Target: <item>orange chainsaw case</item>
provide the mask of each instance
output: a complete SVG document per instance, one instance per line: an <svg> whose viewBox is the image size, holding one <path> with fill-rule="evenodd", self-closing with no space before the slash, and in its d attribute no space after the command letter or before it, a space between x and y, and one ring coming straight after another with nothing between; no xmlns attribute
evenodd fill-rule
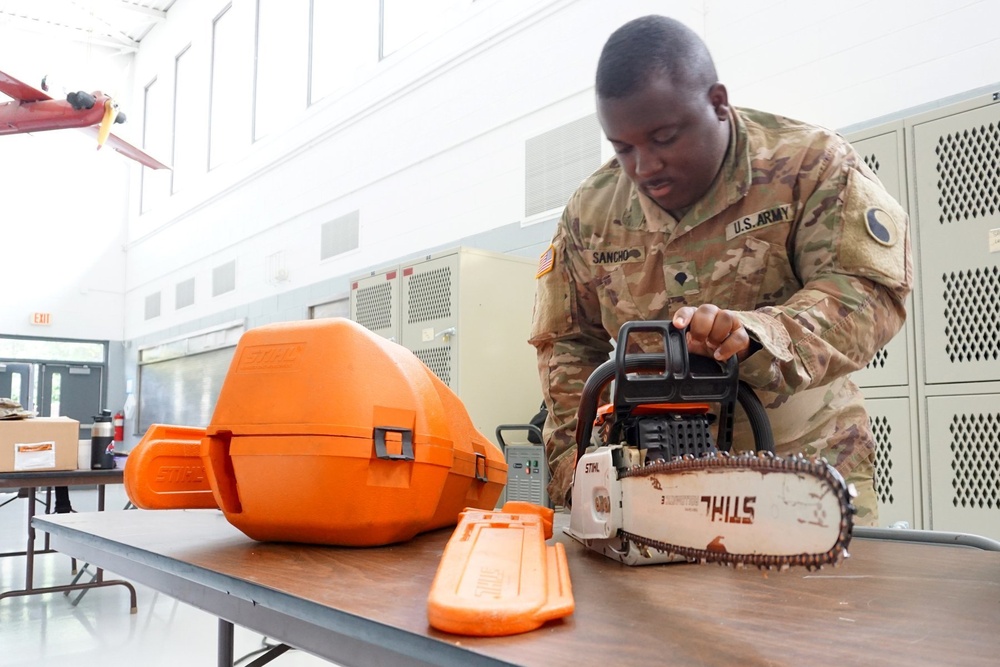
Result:
<svg viewBox="0 0 1000 667"><path fill-rule="evenodd" d="M349 319L334 318L262 326L244 333L238 344L209 425L202 434L178 427L153 425L129 456L125 470L126 491L134 504L147 509L206 507L206 491L232 524L254 539L354 546L372 546L404 541L421 532L455 524L464 508L493 509L506 482L507 467L500 449L477 431L460 399L406 348L375 335Z"/></svg>

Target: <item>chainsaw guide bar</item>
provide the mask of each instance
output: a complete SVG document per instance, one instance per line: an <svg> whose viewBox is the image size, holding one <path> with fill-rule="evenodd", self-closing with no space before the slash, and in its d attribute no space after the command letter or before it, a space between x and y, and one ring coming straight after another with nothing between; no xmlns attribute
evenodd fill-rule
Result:
<svg viewBox="0 0 1000 667"><path fill-rule="evenodd" d="M773 569L801 566L811 570L839 563L847 554L853 522L852 490L836 470L823 461L797 456L782 459L766 452L731 455L722 453L619 468L612 464L622 447L602 447L582 458L574 491L573 519L567 533L589 547L629 565L653 564L676 561L695 561Z"/></svg>

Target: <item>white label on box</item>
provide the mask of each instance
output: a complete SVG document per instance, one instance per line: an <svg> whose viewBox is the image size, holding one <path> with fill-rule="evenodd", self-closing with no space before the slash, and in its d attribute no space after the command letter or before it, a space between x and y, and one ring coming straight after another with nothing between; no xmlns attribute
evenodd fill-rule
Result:
<svg viewBox="0 0 1000 667"><path fill-rule="evenodd" d="M430 342L434 340L434 331L433 327L429 328L425 328L421 330L422 342Z"/></svg>
<svg viewBox="0 0 1000 667"><path fill-rule="evenodd" d="M55 468L56 462L54 441L31 443L15 443L14 471L26 471Z"/></svg>
<svg viewBox="0 0 1000 667"><path fill-rule="evenodd" d="M989 233L989 252L994 253L1000 251L1000 228L989 229L988 235Z"/></svg>

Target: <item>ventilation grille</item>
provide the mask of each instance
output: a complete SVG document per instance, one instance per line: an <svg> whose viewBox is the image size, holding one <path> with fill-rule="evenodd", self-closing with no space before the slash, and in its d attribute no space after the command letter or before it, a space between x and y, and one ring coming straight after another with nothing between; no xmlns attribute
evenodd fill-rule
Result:
<svg viewBox="0 0 1000 667"><path fill-rule="evenodd" d="M527 140L525 146L525 215L530 216L564 206L580 183L599 167L601 162L601 130L595 113Z"/></svg>
<svg viewBox="0 0 1000 667"><path fill-rule="evenodd" d="M178 309L193 305L195 300L195 280L192 276L192 278L176 284L175 291L175 308Z"/></svg>
<svg viewBox="0 0 1000 667"><path fill-rule="evenodd" d="M450 387L451 383L451 346L438 346L440 347L428 348L414 351L415 356L421 361L443 382Z"/></svg>
<svg viewBox="0 0 1000 667"><path fill-rule="evenodd" d="M870 418L870 424L875 439L874 488L877 499L882 504L892 504L894 500L893 492L891 427L887 418L878 416Z"/></svg>
<svg viewBox="0 0 1000 667"><path fill-rule="evenodd" d="M408 310L408 324L437 320L450 317L452 308L451 297L451 291L452 283L450 266L424 272L415 273L408 278L409 299Z"/></svg>
<svg viewBox="0 0 1000 667"><path fill-rule="evenodd" d="M218 266L213 269L212 280L212 293L214 297L235 290L236 276L236 262L233 260L225 264Z"/></svg>
<svg viewBox="0 0 1000 667"><path fill-rule="evenodd" d="M359 211L355 211L325 223L321 227L320 258L322 260L359 248L359 227L360 215Z"/></svg>
<svg viewBox="0 0 1000 667"><path fill-rule="evenodd" d="M1000 269L992 267L987 269L976 269L972 271L959 271L943 275L945 307L944 311L946 343L945 350L952 362L964 362L997 360L1000 355L1000 344L997 333L1000 329Z"/></svg>
<svg viewBox="0 0 1000 667"><path fill-rule="evenodd" d="M936 167L939 178L937 183L941 212L939 223L950 223L995 214L1000 207L1000 126L992 124L969 129L939 138L935 150L938 160Z"/></svg>
<svg viewBox="0 0 1000 667"><path fill-rule="evenodd" d="M955 415L950 426L953 477L952 484L954 491L953 503L955 507L979 509L1000 509L1000 414L977 414L973 415Z"/></svg>
<svg viewBox="0 0 1000 667"><path fill-rule="evenodd" d="M392 325L392 285L388 280L374 285L361 287L356 290L355 319L361 325L372 331L378 331L389 329Z"/></svg>
<svg viewBox="0 0 1000 667"><path fill-rule="evenodd" d="M877 175L880 168L880 164L875 154L871 154L863 157L863 160L868 167Z"/></svg>
<svg viewBox="0 0 1000 667"><path fill-rule="evenodd" d="M876 352L872 359L865 368L876 370L885 368L888 363L888 353L886 349L882 348Z"/></svg>
<svg viewBox="0 0 1000 667"><path fill-rule="evenodd" d="M145 320L149 320L159 316L161 312L161 292L157 292L146 296L145 301Z"/></svg>

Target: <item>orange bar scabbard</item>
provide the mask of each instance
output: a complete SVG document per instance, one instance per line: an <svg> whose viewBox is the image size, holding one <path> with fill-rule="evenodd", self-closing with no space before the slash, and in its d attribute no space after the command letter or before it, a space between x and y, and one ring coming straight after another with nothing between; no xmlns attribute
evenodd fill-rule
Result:
<svg viewBox="0 0 1000 667"><path fill-rule="evenodd" d="M153 424L127 458L124 473L124 484L127 495L133 504L142 509L217 509L218 505L213 494L201 456L201 441L207 430L203 428Z"/></svg>
<svg viewBox="0 0 1000 667"><path fill-rule="evenodd" d="M545 539L552 536L552 510L523 503L507 503L501 512L468 509L464 512L444 552L428 598L428 620L435 629L457 634L479 636L503 636L534 630L546 622L572 614L575 608L563 544L546 546Z"/></svg>

